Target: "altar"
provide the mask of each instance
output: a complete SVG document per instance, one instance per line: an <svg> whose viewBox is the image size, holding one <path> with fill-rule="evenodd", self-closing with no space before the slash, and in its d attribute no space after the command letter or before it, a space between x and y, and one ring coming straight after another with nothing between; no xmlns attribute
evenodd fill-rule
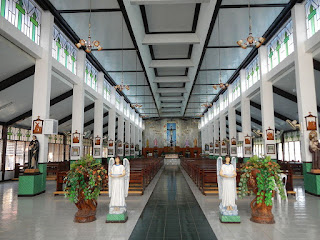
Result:
<svg viewBox="0 0 320 240"><path fill-rule="evenodd" d="M180 165L180 161L179 156L177 153L165 153L164 164L167 165Z"/></svg>

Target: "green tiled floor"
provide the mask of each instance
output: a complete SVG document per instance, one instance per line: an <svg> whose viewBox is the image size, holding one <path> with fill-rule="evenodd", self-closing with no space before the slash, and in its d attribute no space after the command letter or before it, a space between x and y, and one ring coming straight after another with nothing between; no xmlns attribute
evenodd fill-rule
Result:
<svg viewBox="0 0 320 240"><path fill-rule="evenodd" d="M166 166L152 194L139 219L129 239L131 240L154 239L181 239L185 240L202 239L214 240L217 239L200 207L192 193L178 166Z"/></svg>

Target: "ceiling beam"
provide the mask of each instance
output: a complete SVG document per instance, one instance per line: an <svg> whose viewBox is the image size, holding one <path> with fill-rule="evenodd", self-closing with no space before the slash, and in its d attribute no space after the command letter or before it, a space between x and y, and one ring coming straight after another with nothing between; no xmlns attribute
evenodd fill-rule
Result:
<svg viewBox="0 0 320 240"><path fill-rule="evenodd" d="M132 0L130 1L132 5L145 5L162 4L185 4L190 3L188 4L201 3L207 3L211 1L209 0Z"/></svg>
<svg viewBox="0 0 320 240"><path fill-rule="evenodd" d="M91 51L136 51L136 49L134 48L104 48L100 50L96 49L91 49Z"/></svg>
<svg viewBox="0 0 320 240"><path fill-rule="evenodd" d="M174 96L172 97L159 97L159 100L162 101L182 101L186 99L182 96Z"/></svg>
<svg viewBox="0 0 320 240"><path fill-rule="evenodd" d="M161 104L162 109L163 108L174 107L179 107L180 108L181 107L181 103L164 103L166 104ZM146 109L145 107L144 109Z"/></svg>
<svg viewBox="0 0 320 240"><path fill-rule="evenodd" d="M186 76L173 76L171 77L156 77L154 81L152 82L157 83L179 83L190 82L190 79Z"/></svg>
<svg viewBox="0 0 320 240"><path fill-rule="evenodd" d="M274 117L275 117L283 121L285 121L289 119L289 120L293 120L292 119L285 116L281 114L276 112L275 110L274 113ZM250 101L250 105L255 108L260 110L261 112L261 105L257 103Z"/></svg>
<svg viewBox="0 0 320 240"><path fill-rule="evenodd" d="M278 7L283 8L287 6L287 4L250 4L250 8L273 8ZM248 4L235 4L231 5L221 5L220 9L221 8L223 9L238 8L248 8Z"/></svg>
<svg viewBox="0 0 320 240"><path fill-rule="evenodd" d="M234 71L238 69L233 68L216 68L214 69L201 69L198 71Z"/></svg>
<svg viewBox="0 0 320 240"><path fill-rule="evenodd" d="M186 60L152 60L150 63L149 67L152 68L179 68L194 67L194 63L190 60L188 59Z"/></svg>
<svg viewBox="0 0 320 240"><path fill-rule="evenodd" d="M173 34L146 34L142 42L143 45L159 45L178 44L200 44L200 40L196 33L181 33L177 34L171 33Z"/></svg>
<svg viewBox="0 0 320 240"><path fill-rule="evenodd" d="M58 123L60 125L70 120L72 120L72 114L71 114L67 116L62 119L59 120ZM94 103L93 103L89 105L84 108L84 112L86 112L94 108Z"/></svg>
<svg viewBox="0 0 320 240"><path fill-rule="evenodd" d="M12 125L16 123L32 116L32 109L18 116L13 119L12 119L5 124L9 126ZM50 106L52 106L72 96L73 94L73 90L69 90L68 92L62 94L51 100L50 101Z"/></svg>
<svg viewBox="0 0 320 240"><path fill-rule="evenodd" d="M62 10L58 10L56 11L60 14L73 13L89 13L90 11L90 9L66 9ZM112 12L121 12L121 9L119 8L106 8L104 9L91 9L91 12L94 13L99 13L103 12L101 13Z"/></svg>
<svg viewBox="0 0 320 240"><path fill-rule="evenodd" d="M24 80L33 75L34 75L35 70L35 66L32 66L12 76L7 78L0 82L0 92Z"/></svg>
<svg viewBox="0 0 320 240"><path fill-rule="evenodd" d="M313 59L313 63L314 67L315 70L320 71L320 62L315 59Z"/></svg>
<svg viewBox="0 0 320 240"><path fill-rule="evenodd" d="M159 93L185 93L188 91L184 88L158 88L156 92Z"/></svg>

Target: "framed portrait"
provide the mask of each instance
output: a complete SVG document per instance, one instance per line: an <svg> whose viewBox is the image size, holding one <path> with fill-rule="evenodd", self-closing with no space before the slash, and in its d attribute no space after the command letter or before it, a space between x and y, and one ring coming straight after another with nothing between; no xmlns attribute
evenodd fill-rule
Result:
<svg viewBox="0 0 320 240"><path fill-rule="evenodd" d="M222 146L226 146L226 142L223 140L221 144Z"/></svg>
<svg viewBox="0 0 320 240"><path fill-rule="evenodd" d="M221 149L215 149L215 154L219 154L221 152L219 150Z"/></svg>
<svg viewBox="0 0 320 240"><path fill-rule="evenodd" d="M80 147L78 146L72 146L71 151L71 156L80 156Z"/></svg>
<svg viewBox="0 0 320 240"><path fill-rule="evenodd" d="M215 144L215 147L218 148L219 148L219 144L218 140Z"/></svg>
<svg viewBox="0 0 320 240"><path fill-rule="evenodd" d="M310 111L309 114L309 115L305 117L306 121L306 127L308 131L317 130L316 117L317 116L313 116Z"/></svg>
<svg viewBox="0 0 320 240"><path fill-rule="evenodd" d="M213 153L213 149L210 149L210 153Z"/></svg>
<svg viewBox="0 0 320 240"><path fill-rule="evenodd" d="M231 145L237 145L237 143L236 138L232 138L231 141Z"/></svg>
<svg viewBox="0 0 320 240"><path fill-rule="evenodd" d="M221 151L222 154L226 154L227 152L227 148L222 148Z"/></svg>
<svg viewBox="0 0 320 240"><path fill-rule="evenodd" d="M128 149L129 149L129 144L127 143L125 143L125 148Z"/></svg>
<svg viewBox="0 0 320 240"><path fill-rule="evenodd" d="M267 144L266 146L267 150L267 154L275 154L275 144Z"/></svg>
<svg viewBox="0 0 320 240"><path fill-rule="evenodd" d="M113 156L113 154L114 150L109 148L108 151L108 156Z"/></svg>
<svg viewBox="0 0 320 240"><path fill-rule="evenodd" d="M73 138L72 142L75 143L79 143L80 141L80 133L77 132L77 129L74 134L73 132L72 140Z"/></svg>
<svg viewBox="0 0 320 240"><path fill-rule="evenodd" d="M43 123L44 121L39 118L39 115L38 118L39 119L33 120L33 134L42 134L43 127Z"/></svg>
<svg viewBox="0 0 320 240"><path fill-rule="evenodd" d="M94 156L100 156L100 150L101 152L100 148L94 148Z"/></svg>
<svg viewBox="0 0 320 240"><path fill-rule="evenodd" d="M252 148L250 147L245 147L245 155L251 155L252 153Z"/></svg>
<svg viewBox="0 0 320 240"><path fill-rule="evenodd" d="M130 151L129 150L125 150L125 154L127 157L130 153Z"/></svg>
<svg viewBox="0 0 320 240"><path fill-rule="evenodd" d="M118 148L122 148L122 141L119 141L118 144Z"/></svg>
<svg viewBox="0 0 320 240"><path fill-rule="evenodd" d="M118 147L117 152L117 154L120 155L124 154L123 153L123 149L119 149Z"/></svg>
<svg viewBox="0 0 320 240"><path fill-rule="evenodd" d="M250 145L251 143L251 136L247 136L249 135L245 136L245 143L246 145Z"/></svg>
<svg viewBox="0 0 320 240"><path fill-rule="evenodd" d="M108 142L108 146L111 147L113 147L114 143L113 144L113 140L109 140ZM113 154L112 153L112 155L113 155Z"/></svg>
<svg viewBox="0 0 320 240"><path fill-rule="evenodd" d="M101 138L97 136L95 139L95 145L100 145L101 143Z"/></svg>
<svg viewBox="0 0 320 240"><path fill-rule="evenodd" d="M134 155L134 150L130 150L130 155Z"/></svg>
<svg viewBox="0 0 320 240"><path fill-rule="evenodd" d="M205 151L209 151L209 145L207 144L205 144Z"/></svg>
<svg viewBox="0 0 320 240"><path fill-rule="evenodd" d="M270 128L266 130L266 134L267 140L274 140L274 130Z"/></svg>
<svg viewBox="0 0 320 240"><path fill-rule="evenodd" d="M139 151L139 145L137 143L135 146L135 151Z"/></svg>
<svg viewBox="0 0 320 240"><path fill-rule="evenodd" d="M231 154L237 154L237 147L231 147Z"/></svg>
<svg viewBox="0 0 320 240"><path fill-rule="evenodd" d="M131 144L131 149L134 149L134 144Z"/></svg>

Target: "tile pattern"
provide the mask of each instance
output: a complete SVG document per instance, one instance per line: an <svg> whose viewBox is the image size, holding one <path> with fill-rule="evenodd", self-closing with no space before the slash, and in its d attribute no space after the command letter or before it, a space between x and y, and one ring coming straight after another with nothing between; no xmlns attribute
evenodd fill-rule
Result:
<svg viewBox="0 0 320 240"><path fill-rule="evenodd" d="M208 239L212 240L217 239L205 216L190 189L179 167L180 166L166 166L156 186L133 231L129 239L132 240L141 240L146 239L150 240L155 239L181 239L186 240L190 239L194 240L201 239Z"/></svg>

